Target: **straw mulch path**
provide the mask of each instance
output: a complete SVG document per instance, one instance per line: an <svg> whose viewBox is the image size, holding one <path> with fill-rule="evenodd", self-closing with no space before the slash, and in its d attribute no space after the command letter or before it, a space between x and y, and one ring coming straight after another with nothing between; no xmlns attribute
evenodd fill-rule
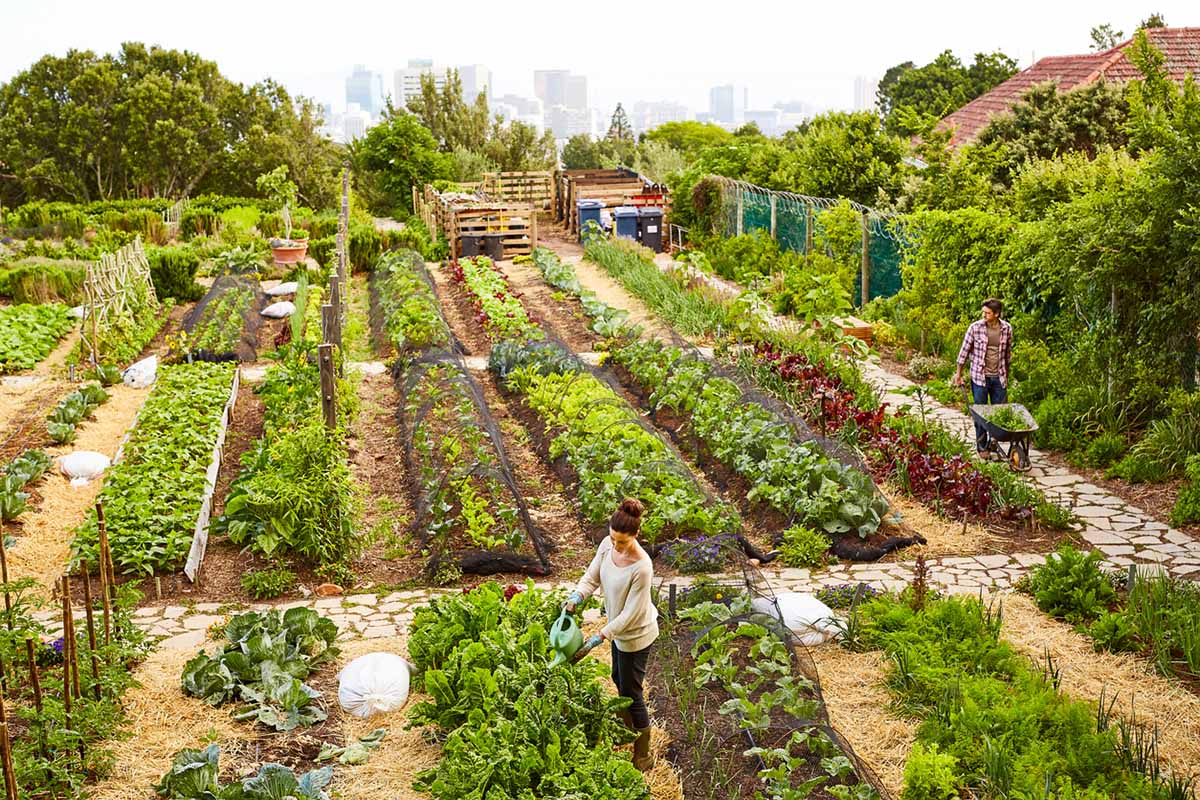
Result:
<svg viewBox="0 0 1200 800"><path fill-rule="evenodd" d="M233 720L228 708L214 708L181 692L180 679L184 665L195 654L189 651L160 650L151 654L134 674L140 685L129 690L125 697L125 706L129 719L130 737L111 746L116 763L111 776L97 785L89 794L90 800L144 800L153 795L151 789L168 769L175 752L185 748L202 748L212 742L219 743L223 754L238 738L246 735L246 725Z"/></svg>
<svg viewBox="0 0 1200 800"><path fill-rule="evenodd" d="M977 524L951 520L936 514L928 507L912 498L905 495L894 485L885 485L884 492L893 511L900 514L905 527L920 533L927 539L927 545L916 545L893 552L885 561L912 561L918 554L927 557L960 556L996 552L1003 552L998 542L986 529Z"/></svg>
<svg viewBox="0 0 1200 800"><path fill-rule="evenodd" d="M893 796L899 796L906 760L916 737L917 721L895 717L889 711L892 699L884 683L885 674L884 655L880 651L853 653L831 642L807 649L817 666L823 696L831 724L848 741L855 752L879 777L887 791Z"/></svg>
<svg viewBox="0 0 1200 800"><path fill-rule="evenodd" d="M1158 728L1159 754L1177 774L1200 775L1200 698L1172 679L1159 675L1149 661L1131 654L1095 652L1091 639L1041 612L1030 597L1015 594L1003 596L1003 639L1035 661L1044 662L1047 647L1062 675L1061 689L1076 699L1098 704L1103 688L1106 705L1116 697L1115 712L1150 729Z"/></svg>
<svg viewBox="0 0 1200 800"><path fill-rule="evenodd" d="M19 543L8 552L10 578L35 577L46 589L45 595L50 597L50 588L61 576L68 560L75 529L81 524L103 485L102 477L80 487L73 487L54 466L34 489L40 498L35 510L22 515L19 526L6 526L6 532L16 534ZM110 399L96 409L94 418L80 424L77 441L68 446L48 448L47 453L54 458L74 451L89 450L113 457L144 403L150 390L119 386L109 387Z"/></svg>

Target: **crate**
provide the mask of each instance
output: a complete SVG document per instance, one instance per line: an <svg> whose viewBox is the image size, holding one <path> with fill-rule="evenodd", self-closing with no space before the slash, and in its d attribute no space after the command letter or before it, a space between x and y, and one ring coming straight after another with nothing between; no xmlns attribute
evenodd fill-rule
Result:
<svg viewBox="0 0 1200 800"><path fill-rule="evenodd" d="M485 174L480 186L481 193L491 200L506 203L530 203L540 210L547 210L551 208L554 195L553 184L553 173L546 171L538 172L502 172Z"/></svg>

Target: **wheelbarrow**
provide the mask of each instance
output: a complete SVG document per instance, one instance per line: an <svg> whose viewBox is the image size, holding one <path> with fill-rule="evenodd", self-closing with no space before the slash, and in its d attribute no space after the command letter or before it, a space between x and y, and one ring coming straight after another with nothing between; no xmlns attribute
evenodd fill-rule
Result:
<svg viewBox="0 0 1200 800"><path fill-rule="evenodd" d="M1012 471L1025 472L1031 468L1029 456L1030 441L1033 433L1038 430L1038 425L1030 413L1022 404L970 404L969 408L972 418L987 431L994 449L1004 457ZM992 417L1002 409L1012 409L1028 426L1021 429L1010 429L999 425L992 421ZM1005 450L1000 444L1008 445Z"/></svg>

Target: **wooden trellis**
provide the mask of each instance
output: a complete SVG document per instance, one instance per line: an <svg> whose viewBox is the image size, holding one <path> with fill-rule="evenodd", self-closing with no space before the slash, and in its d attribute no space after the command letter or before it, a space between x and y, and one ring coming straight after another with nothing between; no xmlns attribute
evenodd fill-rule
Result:
<svg viewBox="0 0 1200 800"><path fill-rule="evenodd" d="M134 241L112 254L105 254L99 261L88 265L84 287L83 321L81 334L85 353L89 353L93 364L99 363L99 357L102 351L102 343L119 320L135 317L148 304L157 309L158 303L147 259L139 236Z"/></svg>

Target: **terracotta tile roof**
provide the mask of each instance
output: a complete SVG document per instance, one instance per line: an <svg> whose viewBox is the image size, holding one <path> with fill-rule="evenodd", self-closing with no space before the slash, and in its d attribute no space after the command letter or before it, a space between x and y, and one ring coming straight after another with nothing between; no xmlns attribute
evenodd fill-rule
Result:
<svg viewBox="0 0 1200 800"><path fill-rule="evenodd" d="M1100 79L1119 82L1140 78L1141 74L1129 60L1127 50L1132 43L1131 39L1103 52L1079 55L1046 57L947 116L938 124L938 129L953 128L952 145L964 144L975 139L993 115L1008 112L1034 85L1053 81L1062 92ZM1182 81L1187 74L1200 75L1200 28L1156 28L1146 30L1150 40L1165 55L1167 71L1173 80Z"/></svg>

